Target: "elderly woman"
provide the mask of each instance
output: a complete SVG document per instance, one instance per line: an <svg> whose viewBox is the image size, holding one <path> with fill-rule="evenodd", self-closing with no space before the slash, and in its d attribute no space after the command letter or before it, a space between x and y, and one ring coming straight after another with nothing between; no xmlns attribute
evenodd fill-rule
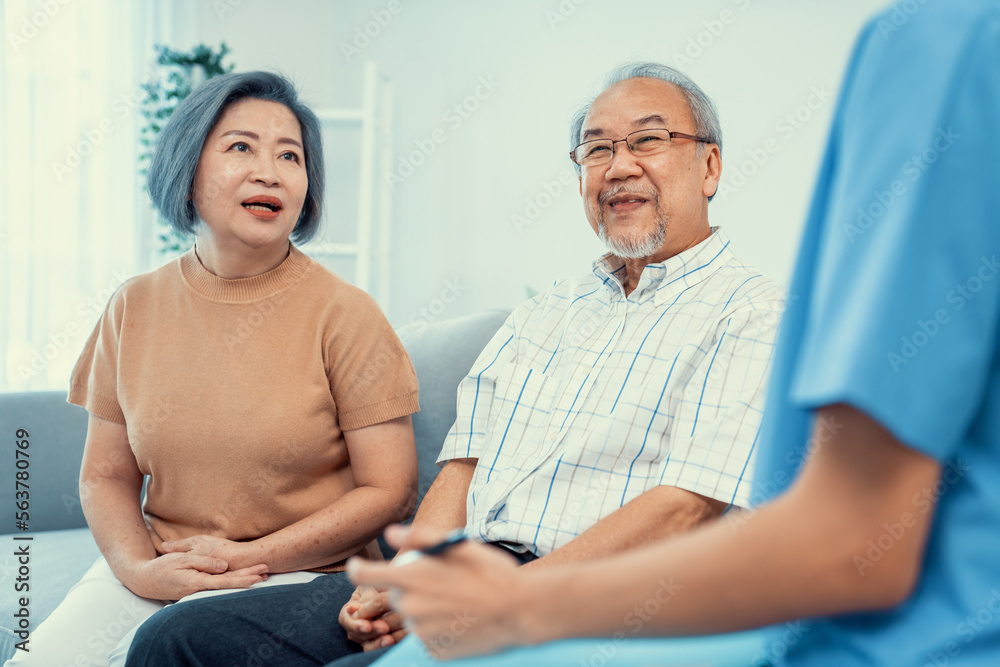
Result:
<svg viewBox="0 0 1000 667"><path fill-rule="evenodd" d="M81 496L88 523L103 555L33 635L32 650L13 659L13 665L107 664L124 658L130 631L171 601L266 584L308 582L323 573L339 572L350 555L380 556L373 540L386 525L411 513L416 479L416 459L410 415L418 409L416 376L404 349L372 299L309 259L289 241L305 242L315 233L321 213L324 178L319 123L285 78L268 72L222 75L203 84L177 107L159 142L149 173L149 191L158 210L178 229L195 234L195 248L156 271L131 279L111 298L72 375L69 401L87 408L90 418L81 476ZM354 586L344 578L345 603ZM139 505L144 479L147 483L145 502Z"/></svg>

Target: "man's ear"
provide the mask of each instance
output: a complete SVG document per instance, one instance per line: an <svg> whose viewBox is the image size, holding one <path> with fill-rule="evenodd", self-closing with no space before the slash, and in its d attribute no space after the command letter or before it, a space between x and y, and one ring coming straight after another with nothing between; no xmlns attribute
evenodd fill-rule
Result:
<svg viewBox="0 0 1000 667"><path fill-rule="evenodd" d="M582 175L578 177L579 187L579 192L582 198Z"/></svg>
<svg viewBox="0 0 1000 667"><path fill-rule="evenodd" d="M706 173L703 185L703 194L707 197L713 196L717 192L721 178L722 165L721 164L721 152L717 144L706 144L707 149L704 155L706 162Z"/></svg>

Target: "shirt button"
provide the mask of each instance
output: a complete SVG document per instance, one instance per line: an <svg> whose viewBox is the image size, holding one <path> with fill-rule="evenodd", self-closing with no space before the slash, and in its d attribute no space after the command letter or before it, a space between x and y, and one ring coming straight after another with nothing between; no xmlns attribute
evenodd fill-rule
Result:
<svg viewBox="0 0 1000 667"><path fill-rule="evenodd" d="M548 438L553 442L555 442L558 438L558 431L554 429L551 429L548 434Z"/></svg>

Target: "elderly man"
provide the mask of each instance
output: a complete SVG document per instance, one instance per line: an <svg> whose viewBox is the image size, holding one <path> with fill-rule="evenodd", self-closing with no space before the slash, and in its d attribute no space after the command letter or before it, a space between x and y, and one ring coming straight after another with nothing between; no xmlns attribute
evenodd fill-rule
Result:
<svg viewBox="0 0 1000 667"><path fill-rule="evenodd" d="M729 506L749 506L750 476L774 335L783 304L779 286L735 257L723 232L709 225L708 207L721 175L721 133L713 104L695 84L674 69L654 64L637 64L613 71L604 91L579 113L572 130L572 157L580 172L580 189L589 223L610 250L585 275L563 280L515 310L483 352L459 388L457 419L438 458L443 468L417 512L414 523L434 528L464 527L469 536L509 552L532 569L593 560L654 542L721 515ZM391 610L387 593L359 588L341 609L330 582L343 575L329 575L311 583L187 603L160 614L140 630L128 664L226 664L271 634L266 663L313 665L361 649L344 636L368 649L388 647L406 634L399 617ZM327 600L309 606L319 589Z"/></svg>

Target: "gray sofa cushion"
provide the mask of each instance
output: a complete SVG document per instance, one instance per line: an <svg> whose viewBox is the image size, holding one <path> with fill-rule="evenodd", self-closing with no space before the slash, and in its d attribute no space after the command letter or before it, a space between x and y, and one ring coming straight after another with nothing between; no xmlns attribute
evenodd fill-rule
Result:
<svg viewBox="0 0 1000 667"><path fill-rule="evenodd" d="M100 556L100 552L88 528L70 529L32 533L33 540L29 542L14 542L9 535L0 538L4 554L0 562L0 590L4 591L0 598L0 664L14 654L14 642L22 641L14 633L16 623L13 614L19 610L18 600L20 593L14 594L14 579L17 575L19 565L13 555L17 545L30 544L30 591L26 594L29 599L30 626L32 630L54 610L69 590L95 562ZM3 652L8 645L9 640L9 652Z"/></svg>
<svg viewBox="0 0 1000 667"><path fill-rule="evenodd" d="M467 374L478 355L510 314L507 310L488 310L474 315L428 324L413 325L400 329L398 333L412 360L418 377L420 393L420 410L413 419L419 464L419 484L418 499L422 499L438 472L436 461L445 437L456 419L456 392L458 384Z"/></svg>
<svg viewBox="0 0 1000 667"><path fill-rule="evenodd" d="M66 403L66 391L0 394L0 434L10 446L0 466L3 476L0 485L0 508L13 509L15 505L14 460L13 443L17 429L26 429L29 434L28 459L30 516L29 523L31 532L85 527L86 523L79 503L78 482L88 419L86 410ZM8 521L0 525L0 533L16 532L11 511Z"/></svg>

